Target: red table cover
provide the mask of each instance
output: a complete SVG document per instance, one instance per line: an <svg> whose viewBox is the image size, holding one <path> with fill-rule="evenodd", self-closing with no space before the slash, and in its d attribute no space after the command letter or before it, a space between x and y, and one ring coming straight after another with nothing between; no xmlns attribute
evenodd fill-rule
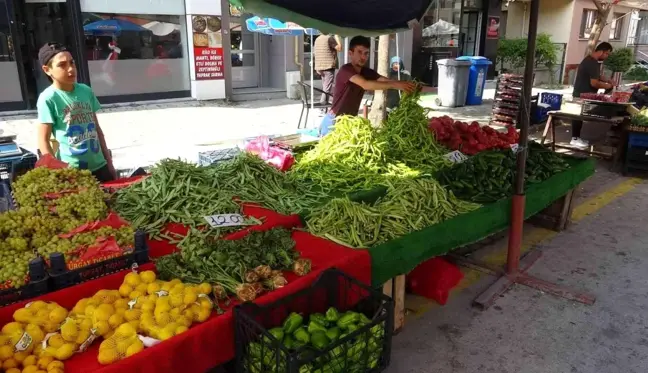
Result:
<svg viewBox="0 0 648 373"><path fill-rule="evenodd" d="M89 350L65 362L65 373L97 372L102 373L157 373L164 372L203 373L211 368L222 364L234 358L234 320L230 305L223 315L214 314L206 322L195 325L186 332L112 365L102 366L97 361L98 348L101 342L97 340ZM316 279L323 270L335 267L367 284L371 284L371 262L368 251L351 249L301 231L294 231L293 238L301 255L312 260L312 272L302 278L290 273L286 274L289 284L283 288L262 295L255 301L260 304L267 304L307 287ZM42 296L38 299L55 302L70 310L78 299L91 296L101 289L117 289L128 271L127 270ZM0 308L0 326L11 321L13 312L24 305L28 301ZM154 264L150 263L140 267L141 271L154 268Z"/></svg>

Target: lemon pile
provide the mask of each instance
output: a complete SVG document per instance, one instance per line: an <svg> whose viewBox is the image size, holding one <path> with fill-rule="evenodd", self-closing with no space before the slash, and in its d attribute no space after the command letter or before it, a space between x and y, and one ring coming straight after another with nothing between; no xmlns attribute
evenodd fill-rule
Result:
<svg viewBox="0 0 648 373"><path fill-rule="evenodd" d="M124 323L117 328L112 335L101 343L99 350L98 359L99 363L105 365L113 363L123 358L131 356L143 350L144 346L143 342L138 338L137 331L130 323Z"/></svg>
<svg viewBox="0 0 648 373"><path fill-rule="evenodd" d="M42 343L48 334L58 330L68 313L66 309L52 302L35 301L15 311L13 315L14 321L4 325L0 334L0 354L1 368L6 373L64 373L64 366L61 360L68 359L74 352L74 346L63 347L65 343L60 344L60 352L52 350L50 355L43 348Z"/></svg>

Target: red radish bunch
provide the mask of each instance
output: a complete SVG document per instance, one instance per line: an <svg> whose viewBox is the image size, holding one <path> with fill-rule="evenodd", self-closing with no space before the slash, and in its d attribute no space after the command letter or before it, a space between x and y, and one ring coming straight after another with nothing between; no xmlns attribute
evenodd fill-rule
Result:
<svg viewBox="0 0 648 373"><path fill-rule="evenodd" d="M458 150L467 155L473 155L485 150L494 149L509 149L510 145L518 142L519 136L514 127L508 127L507 132L500 132L488 126L481 127L476 121L469 124L465 122L455 121L451 118L447 116L432 118L430 121L428 127L435 135L437 141L452 150Z"/></svg>

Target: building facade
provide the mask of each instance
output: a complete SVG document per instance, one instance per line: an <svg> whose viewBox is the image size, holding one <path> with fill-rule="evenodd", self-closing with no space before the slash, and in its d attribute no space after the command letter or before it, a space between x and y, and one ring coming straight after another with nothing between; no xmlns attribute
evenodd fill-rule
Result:
<svg viewBox="0 0 648 373"><path fill-rule="evenodd" d="M588 41L597 10L595 4L590 0L541 0L540 5L540 10L538 26L538 32L548 34L560 52L558 57L562 58L560 71L556 71L563 84L573 84L578 67L585 55ZM606 41L611 43L614 48L622 48L631 43L637 29L638 13L631 7L621 2L610 11L607 22L600 36L600 42ZM517 0L503 4L503 13L506 20L505 38L518 38L526 36L528 28L530 2Z"/></svg>

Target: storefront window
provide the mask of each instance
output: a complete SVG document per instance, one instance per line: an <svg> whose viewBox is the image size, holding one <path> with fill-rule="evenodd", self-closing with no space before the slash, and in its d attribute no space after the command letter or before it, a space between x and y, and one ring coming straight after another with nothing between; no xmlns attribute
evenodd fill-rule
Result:
<svg viewBox="0 0 648 373"><path fill-rule="evenodd" d="M23 100L20 83L17 65L15 60L15 56L13 40L10 29L10 19L5 0L0 0L0 83L0 103L5 102L19 102Z"/></svg>
<svg viewBox="0 0 648 373"><path fill-rule="evenodd" d="M423 19L423 31L422 29L423 45L426 47L460 47L460 41L461 0L440 0L434 3L430 10Z"/></svg>
<svg viewBox="0 0 648 373"><path fill-rule="evenodd" d="M190 90L190 82L185 19L178 15L127 14L101 13L82 13L85 38L85 55L87 59L92 87L97 97L109 96L184 91Z"/></svg>

